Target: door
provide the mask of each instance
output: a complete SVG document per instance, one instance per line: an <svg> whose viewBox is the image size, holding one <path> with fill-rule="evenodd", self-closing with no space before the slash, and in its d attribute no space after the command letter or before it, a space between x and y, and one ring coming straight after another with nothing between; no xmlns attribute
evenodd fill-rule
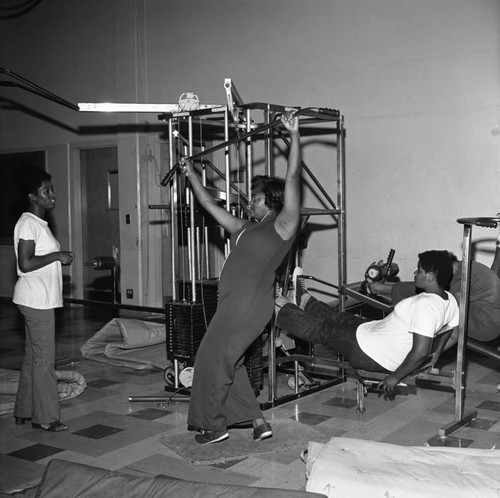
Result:
<svg viewBox="0 0 500 498"><path fill-rule="evenodd" d="M80 163L82 214L82 256L84 264L83 269L83 299L111 302L115 300L120 301L117 293L119 276L118 267L113 264L113 258L119 262L119 247L120 241L118 199L118 170L117 147L103 147L97 148L80 149Z"/></svg>

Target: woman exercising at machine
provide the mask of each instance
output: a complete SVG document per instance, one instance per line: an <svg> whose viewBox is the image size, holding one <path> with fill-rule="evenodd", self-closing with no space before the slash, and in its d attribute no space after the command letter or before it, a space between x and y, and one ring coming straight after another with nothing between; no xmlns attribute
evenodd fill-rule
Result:
<svg viewBox="0 0 500 498"><path fill-rule="evenodd" d="M203 338L196 355L188 416L188 427L201 432L194 437L200 444L215 443L229 438L227 427L244 424L253 424L253 439L262 440L272 436L272 429L269 423L265 420L251 386L243 361L246 350L263 331L272 317L274 305L273 289L276 270L291 247L300 222L300 142L298 118L291 113L281 117L281 122L292 137L285 180L266 176L257 176L252 181L252 195L248 210L251 221L236 217L217 204L201 183L191 164L187 162L183 167L183 172L190 180L194 194L201 205L231 236L231 251L224 264L220 275L218 308Z"/></svg>

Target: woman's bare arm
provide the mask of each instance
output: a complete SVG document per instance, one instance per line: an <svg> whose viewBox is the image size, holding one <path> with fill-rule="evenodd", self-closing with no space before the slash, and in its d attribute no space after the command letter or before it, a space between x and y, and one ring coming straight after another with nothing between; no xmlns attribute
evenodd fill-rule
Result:
<svg viewBox="0 0 500 498"><path fill-rule="evenodd" d="M278 216L275 223L276 230L283 240L289 240L296 234L300 221L300 214L301 194L300 190L301 170L300 136L299 131L298 117L294 117L292 114L280 117L284 126L290 132L291 142L288 160L287 174L285 178L284 201L283 208L281 212Z"/></svg>

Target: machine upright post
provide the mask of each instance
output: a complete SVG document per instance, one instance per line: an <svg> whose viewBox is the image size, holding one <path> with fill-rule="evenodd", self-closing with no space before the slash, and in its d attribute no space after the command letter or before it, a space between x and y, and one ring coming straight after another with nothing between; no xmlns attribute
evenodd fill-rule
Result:
<svg viewBox="0 0 500 498"><path fill-rule="evenodd" d="M472 229L471 225L464 224L462 255L461 286L461 298L459 304L459 331L457 349L457 362L455 374L456 397L455 408L455 420L462 419L464 412L465 388L465 367L464 363L467 335L468 329L467 325L468 321L468 309L470 286L470 273L471 259L470 255L471 247L471 233Z"/></svg>
<svg viewBox="0 0 500 498"><path fill-rule="evenodd" d="M246 175L247 189L247 197L250 202L251 196L251 179L253 170L252 157L252 137L248 137L246 140L246 153L247 165L246 163L247 169ZM251 133L251 114L250 109L247 109L246 117L246 121L247 133Z"/></svg>
<svg viewBox="0 0 500 498"><path fill-rule="evenodd" d="M173 182L170 187L170 211L171 233L171 284L172 300L177 301L176 276L176 257L178 245L177 244L178 240L177 224L176 222L178 213L177 208L178 203L177 194L177 182ZM169 133L169 165L171 170L174 166L175 162L174 161L173 132L173 121L171 116L168 121Z"/></svg>
<svg viewBox="0 0 500 498"><path fill-rule="evenodd" d="M336 125L337 129L337 184L338 208L340 212L338 219L338 276L339 286L342 290L347 283L346 252L346 235L345 202L345 172L346 168L345 161L345 136L344 119L342 115ZM341 311L345 311L345 296L343 292L339 292L339 306Z"/></svg>
<svg viewBox="0 0 500 498"><path fill-rule="evenodd" d="M468 327L468 313L470 289L471 253L471 243L472 225L482 226L492 228L496 228L499 221L499 218L463 218L456 221L464 225L462 249L462 259L461 282L459 310L459 320L456 369L454 373L455 408L454 421L446 425L439 430L439 434L442 439L478 416L476 411L472 411L466 414L464 412L464 406L466 386L465 357L467 341Z"/></svg>
<svg viewBox="0 0 500 498"><path fill-rule="evenodd" d="M273 131L269 128L265 133L265 140L264 149L266 174L274 177L274 160L273 135ZM271 120L271 112L269 104L264 112L264 123L269 124Z"/></svg>
<svg viewBox="0 0 500 498"><path fill-rule="evenodd" d="M230 210L229 209L230 205L230 176L231 172L230 165L230 148L229 144L224 148L225 160L225 168L226 182L225 186L226 196L226 209ZM229 138L229 111L226 109L224 116L224 132L225 142L228 142ZM230 251L230 239L226 237L225 248L225 256L227 257Z"/></svg>
<svg viewBox="0 0 500 498"><path fill-rule="evenodd" d="M188 232L189 244L189 262L191 285L191 290L192 302L197 302L196 281L196 246L195 233L196 229L195 224L195 202L194 195L190 188L187 193L189 200L189 209L190 219ZM193 154L193 137L192 116L189 116L188 121L189 156Z"/></svg>

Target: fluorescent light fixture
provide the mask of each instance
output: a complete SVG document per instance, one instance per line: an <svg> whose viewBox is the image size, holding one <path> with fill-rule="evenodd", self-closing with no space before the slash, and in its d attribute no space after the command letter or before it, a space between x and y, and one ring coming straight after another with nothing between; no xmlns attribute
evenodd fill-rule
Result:
<svg viewBox="0 0 500 498"><path fill-rule="evenodd" d="M172 113L177 113L181 111L179 108L179 104L150 104L128 103L114 103L78 103L79 111L88 112L121 112L144 113L155 113L159 112ZM200 104L198 110L203 109L213 109L214 111L223 111L225 106L218 104ZM187 111L182 111L184 115Z"/></svg>

